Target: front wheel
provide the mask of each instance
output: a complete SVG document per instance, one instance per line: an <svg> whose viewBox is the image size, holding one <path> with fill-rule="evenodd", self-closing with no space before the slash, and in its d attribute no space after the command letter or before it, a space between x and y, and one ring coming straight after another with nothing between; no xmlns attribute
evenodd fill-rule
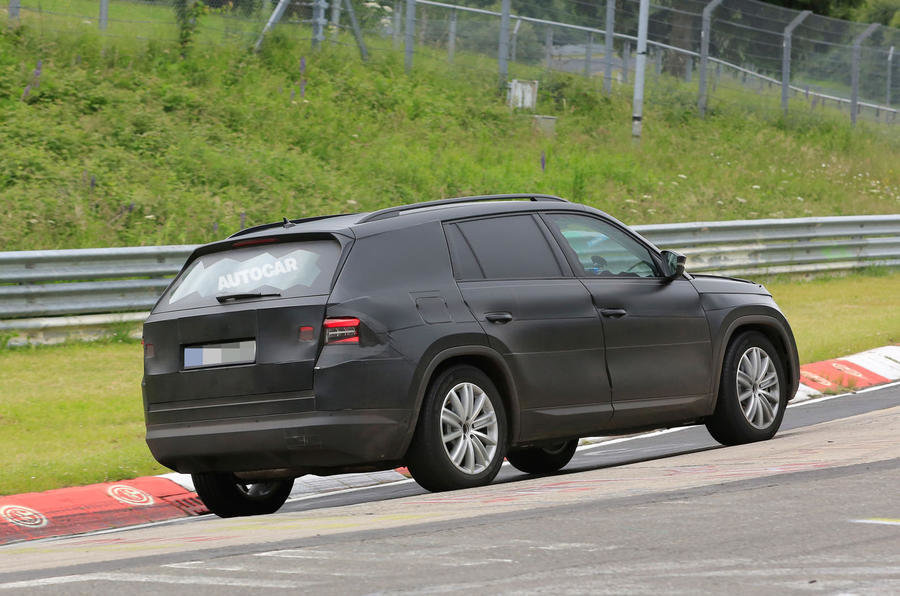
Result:
<svg viewBox="0 0 900 596"><path fill-rule="evenodd" d="M546 474L556 472L568 464L575 452L579 441L576 439L545 447L533 447L510 451L507 457L510 464L520 471L531 474Z"/></svg>
<svg viewBox="0 0 900 596"><path fill-rule="evenodd" d="M504 405L498 390L488 376L479 369L466 365L458 365L446 369L433 380L425 397L417 427L407 457L407 466L414 479L427 490L438 491L459 489L485 485L491 482L498 472L503 461L507 439L507 426Z"/></svg>
<svg viewBox="0 0 900 596"><path fill-rule="evenodd" d="M712 437L724 445L733 445L769 439L773 437L781 425L788 399L788 385L780 356L771 341L759 332L746 332L734 338L727 348L724 360L717 403L714 415L705 423Z"/></svg>
<svg viewBox="0 0 900 596"><path fill-rule="evenodd" d="M211 512L223 518L267 514L273 513L281 507L289 496L294 482L294 478L269 480L253 483L242 482L233 473L206 472L191 474L195 489L199 497Z"/></svg>

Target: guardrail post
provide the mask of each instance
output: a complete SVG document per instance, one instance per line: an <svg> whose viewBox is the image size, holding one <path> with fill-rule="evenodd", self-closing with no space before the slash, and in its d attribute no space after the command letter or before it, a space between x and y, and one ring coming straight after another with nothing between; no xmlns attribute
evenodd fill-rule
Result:
<svg viewBox="0 0 900 596"><path fill-rule="evenodd" d="M9 0L8 11L8 18L11 20L18 20L20 16L20 0Z"/></svg>
<svg viewBox="0 0 900 596"><path fill-rule="evenodd" d="M808 9L797 15L785 28L783 32L782 78L781 100L781 104L785 117L788 113L788 105L790 81L791 58L792 46L792 34L794 29L805 19L812 13Z"/></svg>
<svg viewBox="0 0 900 596"><path fill-rule="evenodd" d="M501 9L501 16L499 36L498 51L499 84L502 90L506 83L508 78L509 37L510 38L509 26L510 22L511 0L502 0Z"/></svg>
<svg viewBox="0 0 900 596"><path fill-rule="evenodd" d="M633 139L639 140L642 132L642 110L644 90L649 12L649 0L640 0L637 48L637 53L633 99L632 134Z"/></svg>
<svg viewBox="0 0 900 596"><path fill-rule="evenodd" d="M698 106L699 113L701 117L706 116L708 89L707 84L707 70L711 30L711 16L714 9L721 4L722 0L714 0L705 6L702 12L702 18L700 52L699 77Z"/></svg>
<svg viewBox="0 0 900 596"><path fill-rule="evenodd" d="M338 36L340 27L341 7L341 0L332 0L331 7L331 20L330 18L331 36L332 40L336 40Z"/></svg>
<svg viewBox="0 0 900 596"><path fill-rule="evenodd" d="M592 58L593 33L589 33L585 51L584 76L589 78L591 76Z"/></svg>
<svg viewBox="0 0 900 596"><path fill-rule="evenodd" d="M855 126L857 120L859 97L859 75L861 56L861 44L867 38L879 27L879 23L873 23L864 31L853 40L853 48L851 72L851 125Z"/></svg>
<svg viewBox="0 0 900 596"><path fill-rule="evenodd" d="M108 16L109 0L100 0L99 19L98 21L99 29L103 31L107 29L108 20Z"/></svg>
<svg viewBox="0 0 900 596"><path fill-rule="evenodd" d="M609 95L611 91L614 44L613 39L615 20L615 0L606 0L606 10L604 26L605 32L605 67L603 88L605 94Z"/></svg>
<svg viewBox="0 0 900 596"><path fill-rule="evenodd" d="M549 71L552 67L552 61L553 39L553 30L552 26L547 26L545 33L546 66Z"/></svg>
<svg viewBox="0 0 900 596"><path fill-rule="evenodd" d="M892 76L893 62L895 47L891 46L889 50L887 62L886 87L886 97L885 102L886 106L890 107L892 99Z"/></svg>
<svg viewBox="0 0 900 596"><path fill-rule="evenodd" d="M407 73L411 71L413 64L414 38L415 28L415 22L416 0L406 0L405 40L405 69Z"/></svg>
<svg viewBox="0 0 900 596"><path fill-rule="evenodd" d="M456 40L457 30L457 21L458 15L456 9L452 9L451 13L448 36L448 62L453 64L455 53Z"/></svg>

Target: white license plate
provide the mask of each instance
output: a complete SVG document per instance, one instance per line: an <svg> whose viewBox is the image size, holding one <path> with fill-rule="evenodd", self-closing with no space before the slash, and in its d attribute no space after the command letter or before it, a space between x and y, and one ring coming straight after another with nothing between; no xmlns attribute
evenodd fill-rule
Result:
<svg viewBox="0 0 900 596"><path fill-rule="evenodd" d="M184 368L187 369L238 364L251 363L255 362L256 352L256 340L245 340L244 341L204 345L184 347Z"/></svg>

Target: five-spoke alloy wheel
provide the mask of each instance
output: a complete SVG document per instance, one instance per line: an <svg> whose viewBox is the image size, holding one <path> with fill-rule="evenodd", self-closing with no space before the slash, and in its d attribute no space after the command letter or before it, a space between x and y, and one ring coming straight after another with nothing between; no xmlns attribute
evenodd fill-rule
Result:
<svg viewBox="0 0 900 596"><path fill-rule="evenodd" d="M497 475L505 453L507 427L504 405L499 392L488 376L477 368L467 365L456 365L445 369L434 378L424 399L415 433L407 457L408 468L417 482L428 490L437 491L472 487L487 484Z"/></svg>

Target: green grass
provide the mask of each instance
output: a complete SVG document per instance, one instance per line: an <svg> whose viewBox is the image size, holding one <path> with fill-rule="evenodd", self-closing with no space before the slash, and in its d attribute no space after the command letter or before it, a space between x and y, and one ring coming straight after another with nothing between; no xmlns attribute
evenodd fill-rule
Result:
<svg viewBox="0 0 900 596"><path fill-rule="evenodd" d="M557 194L601 208L631 223L898 212L900 201L900 139L862 126L852 131L844 118L799 110L788 119L772 118L771 111L752 108L757 98L721 87L706 120L695 117L695 90L665 76L648 87L644 140L637 146L630 137L630 89L618 87L610 98L602 95L598 81L513 64L513 76L540 78L539 112L559 116L556 137L547 139L533 132L530 114L508 111L497 91L494 60L460 52L454 69L446 65L442 49L418 48L413 75L404 74L401 54L389 50L390 40L371 39L372 61L362 64L354 47L329 45L315 54L293 28L282 28L256 56L240 45L197 44L185 59L164 34L152 41L99 35L93 25L60 27L31 15L20 28L0 31L0 207L0 243L5 250L202 242L219 238L240 227L290 217L372 209L400 203L465 194L530 191ZM21 99L38 59L44 61L40 86ZM306 58L306 96L299 96L300 58Z"/></svg>
<svg viewBox="0 0 900 596"><path fill-rule="evenodd" d="M0 473L0 494L11 494L128 478L168 471L155 463L145 445L140 387L142 359L139 343L113 341L48 347L0 349L0 449L5 454ZM897 269L806 281L787 278L770 279L767 284L792 324L803 362L835 357L887 344L900 342L900 309L896 308L900 287L900 273Z"/></svg>

